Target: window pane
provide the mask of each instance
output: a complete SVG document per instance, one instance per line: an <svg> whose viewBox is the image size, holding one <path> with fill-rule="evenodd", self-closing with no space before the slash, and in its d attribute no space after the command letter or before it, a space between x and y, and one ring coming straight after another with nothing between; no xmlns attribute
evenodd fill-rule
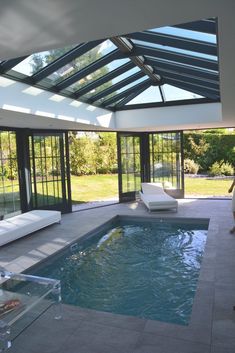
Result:
<svg viewBox="0 0 235 353"><path fill-rule="evenodd" d="M63 55L75 47L77 45L71 45L73 46L68 46L64 48L51 50L38 53L31 55L14 67L11 69L13 70L28 76L30 76L37 72Z"/></svg>
<svg viewBox="0 0 235 353"><path fill-rule="evenodd" d="M129 102L128 101L127 105L149 103L162 102L162 100L159 89L160 88L156 87L151 86L143 92Z"/></svg>
<svg viewBox="0 0 235 353"><path fill-rule="evenodd" d="M87 66L116 49L116 47L110 40L106 40L106 41L82 55L75 59L58 70L49 76L48 76L47 80L51 81L52 84L58 84L58 83L74 74Z"/></svg>
<svg viewBox="0 0 235 353"><path fill-rule="evenodd" d="M168 101L182 100L189 99L194 99L203 98L203 96L201 96L192 92L187 91L167 84L163 84L162 88L164 92L165 100Z"/></svg>

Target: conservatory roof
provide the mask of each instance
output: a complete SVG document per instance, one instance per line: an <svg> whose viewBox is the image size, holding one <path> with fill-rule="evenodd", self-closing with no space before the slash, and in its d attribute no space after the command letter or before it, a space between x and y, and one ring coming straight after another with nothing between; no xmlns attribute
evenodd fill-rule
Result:
<svg viewBox="0 0 235 353"><path fill-rule="evenodd" d="M114 111L143 106L160 106L183 103L211 102L220 101L219 74L216 30L217 26L216 19L212 18L170 27L164 27L118 36L103 40L97 40L76 45L71 45L64 48L49 50L23 57L0 61L0 74L6 77L80 101Z"/></svg>

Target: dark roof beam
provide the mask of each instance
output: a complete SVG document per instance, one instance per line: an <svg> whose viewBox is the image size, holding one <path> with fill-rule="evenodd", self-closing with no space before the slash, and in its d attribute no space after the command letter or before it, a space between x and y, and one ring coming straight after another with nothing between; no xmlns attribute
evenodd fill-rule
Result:
<svg viewBox="0 0 235 353"><path fill-rule="evenodd" d="M163 79L163 81L165 77L170 77L174 79L178 79L178 80L191 83L199 84L206 87L218 90L220 89L219 84L218 82L205 80L200 78L194 77L192 76L179 74L171 71L163 70L159 70L159 73L162 74Z"/></svg>
<svg viewBox="0 0 235 353"><path fill-rule="evenodd" d="M149 83L148 87L144 87L139 90L135 92L134 92L126 97L115 106L116 111L117 110L125 105L133 99L139 95L143 92L149 87L152 85L150 84Z"/></svg>
<svg viewBox="0 0 235 353"><path fill-rule="evenodd" d="M141 32L132 33L125 36L128 38L138 40L146 42L146 46L150 43L156 44L158 45L167 46L200 53L210 55L217 56L217 48L216 44L199 40L181 37L172 35L149 31L145 31Z"/></svg>
<svg viewBox="0 0 235 353"><path fill-rule="evenodd" d="M111 104L121 99L126 97L128 95L134 92L135 92L140 89L145 87L146 89L150 84L151 86L151 78L150 80L149 78L144 81L122 92L118 94L113 97L112 97L107 100L102 102L102 106L106 107Z"/></svg>
<svg viewBox="0 0 235 353"><path fill-rule="evenodd" d="M203 20L185 23L186 24L181 24L173 26L174 27L189 30L193 31L202 32L209 34L216 34L216 20L212 19L210 20Z"/></svg>
<svg viewBox="0 0 235 353"><path fill-rule="evenodd" d="M138 56L134 55L136 56L131 55L132 51L134 50L134 46L133 45L127 38L121 37L114 37L110 39L112 40L112 42L118 47L123 54L130 58L130 60L144 72L151 79L153 84L158 85L160 84L161 80L159 76L155 74L153 68L148 65L145 65L144 59L142 56L142 54Z"/></svg>
<svg viewBox="0 0 235 353"><path fill-rule="evenodd" d="M177 73L186 74L188 74L196 77L200 77L204 79L209 80L219 81L219 74L216 72L209 71L204 69L197 68L190 66L185 65L172 62L168 62L160 59L151 58L147 57L146 59L146 63L152 66L156 69L156 73L159 69L171 70Z"/></svg>
<svg viewBox="0 0 235 353"><path fill-rule="evenodd" d="M81 44L77 46L60 57L37 72L31 77L34 82L36 83L47 77L51 74L64 66L69 63L73 60L84 54L97 46L104 41L102 40L96 40L98 41L94 41L86 43Z"/></svg>
<svg viewBox="0 0 235 353"><path fill-rule="evenodd" d="M176 87L199 95L204 96L211 99L217 99L220 97L219 92L212 91L209 89L204 88L206 87L201 87L197 85L193 85L186 83L177 81L173 79L167 78L165 79L165 83ZM164 87L163 85L163 89L164 91Z"/></svg>
<svg viewBox="0 0 235 353"><path fill-rule="evenodd" d="M22 56L24 57L20 57L12 59L11 59L4 61L0 64L0 72L1 74L5 73L10 70L17 65L22 61L26 59L28 57L26 56Z"/></svg>
<svg viewBox="0 0 235 353"><path fill-rule="evenodd" d="M135 65L131 62L129 62L125 64L116 69L93 81L89 83L84 87L74 93L76 97L77 98L100 86L118 76L135 67Z"/></svg>
<svg viewBox="0 0 235 353"><path fill-rule="evenodd" d="M198 67L199 68L203 68L211 70L218 71L218 62L216 61L198 57L193 56L179 53L171 51L146 47L147 46L136 45L132 52L129 54L132 56L146 55L155 58L165 59L169 61L173 61L177 63L181 63Z"/></svg>
<svg viewBox="0 0 235 353"><path fill-rule="evenodd" d="M139 72L134 74L109 87L108 88L103 90L90 98L90 100L89 100L91 104L96 101L107 96L112 93L119 89L120 89L133 82L134 82L144 76L146 75L141 71Z"/></svg>
<svg viewBox="0 0 235 353"><path fill-rule="evenodd" d="M90 74L100 68L108 64L114 60L119 59L123 57L121 53L117 48L116 50L115 50L99 59L72 75L55 86L58 92L59 91L64 89Z"/></svg>

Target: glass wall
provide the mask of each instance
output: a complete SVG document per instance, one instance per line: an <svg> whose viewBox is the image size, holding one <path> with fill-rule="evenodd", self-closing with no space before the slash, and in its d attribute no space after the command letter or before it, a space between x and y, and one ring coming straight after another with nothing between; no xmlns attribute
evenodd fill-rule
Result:
<svg viewBox="0 0 235 353"><path fill-rule="evenodd" d="M155 133L149 135L150 151L150 178L151 182L161 182L165 189L172 189L179 190L183 189L182 167L181 144L181 132L165 132L163 133Z"/></svg>
<svg viewBox="0 0 235 353"><path fill-rule="evenodd" d="M21 208L20 201L19 180L18 173L17 154L16 143L16 136L15 132L11 131L6 131L0 130L0 220L6 217L20 212Z"/></svg>
<svg viewBox="0 0 235 353"><path fill-rule="evenodd" d="M67 183L66 177L67 173L66 172L65 153L63 133L55 134L42 134L34 134L29 137L30 164L32 195L32 204L33 208L55 208L62 209L66 200L67 189L66 188Z"/></svg>
<svg viewBox="0 0 235 353"><path fill-rule="evenodd" d="M141 172L140 149L140 136L135 135L131 135L119 134L119 156L121 165L120 178L120 197L123 201L133 197L136 191L141 190Z"/></svg>

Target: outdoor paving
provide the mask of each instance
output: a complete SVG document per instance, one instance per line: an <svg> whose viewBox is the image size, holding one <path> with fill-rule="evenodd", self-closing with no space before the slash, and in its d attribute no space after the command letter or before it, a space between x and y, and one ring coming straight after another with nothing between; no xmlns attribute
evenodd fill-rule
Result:
<svg viewBox="0 0 235 353"><path fill-rule="evenodd" d="M20 272L33 265L59 250L74 240L116 215L144 215L155 218L170 217L210 218L209 231L190 322L188 326L177 325L127 316L101 312L67 305L63 305L63 316L61 320L53 320L53 308L49 309L15 339L8 353L159 353L235 353L235 312L232 308L235 304L235 235L228 233L233 223L230 200L200 200L188 199L179 201L179 209L177 213L171 212L160 212L149 214L142 203L136 203L120 204L63 215L61 224L51 226L6 246L0 248L0 265L11 271Z"/></svg>

